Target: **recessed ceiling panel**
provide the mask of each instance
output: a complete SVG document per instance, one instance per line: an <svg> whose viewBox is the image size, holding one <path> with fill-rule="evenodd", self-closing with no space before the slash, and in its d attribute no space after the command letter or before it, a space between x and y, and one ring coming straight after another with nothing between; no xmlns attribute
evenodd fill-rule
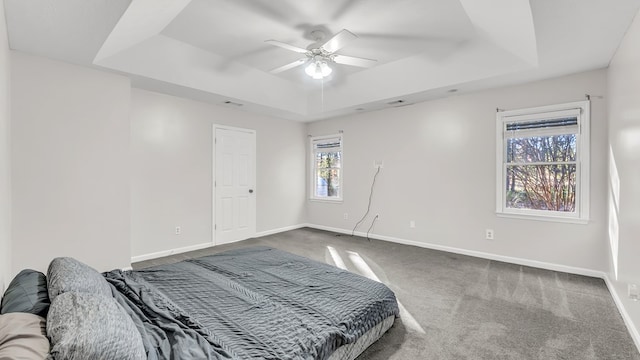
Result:
<svg viewBox="0 0 640 360"><path fill-rule="evenodd" d="M375 109L376 105L403 98L415 102L446 95L453 86L462 93L500 85L535 80L606 67L640 6L640 0L327 0L137 0L133 7L130 0L4 0L10 46L16 50L88 66L97 66L129 75L148 89L217 103L226 99L243 104L242 109L298 120L313 120L355 112L357 108ZM307 56L264 42L271 39L302 48L316 48L344 28L359 36L335 52L340 55L378 60L374 67L366 68L330 63L334 71L325 80L315 80L304 74L304 64L273 75L269 71ZM99 48L107 54L93 63Z"/></svg>
<svg viewBox="0 0 640 360"><path fill-rule="evenodd" d="M348 29L359 37L337 52L340 54L375 59L380 65L435 48L435 52L444 45L475 37L475 31L459 1L443 0L422 1L418 0L392 1L384 0L356 1L352 0L336 1L302 1L216 0L193 0L185 9L161 34L177 39L229 59L265 71L287 64L301 57L300 55L265 43L269 38L307 49L312 44L319 45L341 30ZM342 72L346 75L363 69L355 67L349 67ZM316 41L314 30L318 30L326 36L323 40ZM288 75L289 70L281 75L297 81L296 75Z"/></svg>
<svg viewBox="0 0 640 360"><path fill-rule="evenodd" d="M129 5L132 0L4 0L10 47L15 50L79 64L90 64L105 40Z"/></svg>

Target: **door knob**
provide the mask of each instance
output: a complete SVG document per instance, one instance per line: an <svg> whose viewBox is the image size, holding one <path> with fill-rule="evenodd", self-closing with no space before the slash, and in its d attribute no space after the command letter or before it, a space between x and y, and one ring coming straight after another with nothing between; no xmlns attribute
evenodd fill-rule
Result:
<svg viewBox="0 0 640 360"><path fill-rule="evenodd" d="M249 193L253 193L255 191L253 189L249 189Z"/></svg>

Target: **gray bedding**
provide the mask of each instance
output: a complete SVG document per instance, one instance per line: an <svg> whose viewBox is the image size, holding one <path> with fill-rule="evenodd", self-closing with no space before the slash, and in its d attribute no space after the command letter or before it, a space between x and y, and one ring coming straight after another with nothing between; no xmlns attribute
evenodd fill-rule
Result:
<svg viewBox="0 0 640 360"><path fill-rule="evenodd" d="M263 247L256 247L236 250L192 260L135 271L111 271L104 276L116 290L113 297L126 309L141 333L149 359L326 359L340 346L353 343L363 334L390 316L398 316L398 306L393 292L384 285L352 273L279 250Z"/></svg>

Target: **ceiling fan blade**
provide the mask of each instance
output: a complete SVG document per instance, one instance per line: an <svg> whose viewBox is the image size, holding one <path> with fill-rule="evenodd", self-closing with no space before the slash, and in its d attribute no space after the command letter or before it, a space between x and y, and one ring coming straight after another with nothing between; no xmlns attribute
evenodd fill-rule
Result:
<svg viewBox="0 0 640 360"><path fill-rule="evenodd" d="M343 29L326 42L320 47L330 53L332 53L342 48L349 42L357 38L357 36L349 31L345 29Z"/></svg>
<svg viewBox="0 0 640 360"><path fill-rule="evenodd" d="M290 69L301 65L307 62L308 58L303 58L305 59L300 59L293 62L280 67L274 69L270 71L270 73L275 74L277 74Z"/></svg>
<svg viewBox="0 0 640 360"><path fill-rule="evenodd" d="M333 59L335 63L354 66L368 68L375 66L377 62L377 60L341 55L336 54Z"/></svg>
<svg viewBox="0 0 640 360"><path fill-rule="evenodd" d="M265 42L270 44L276 46L292 51L299 53L303 53L303 54L308 52L308 50L292 45L275 40L266 40Z"/></svg>

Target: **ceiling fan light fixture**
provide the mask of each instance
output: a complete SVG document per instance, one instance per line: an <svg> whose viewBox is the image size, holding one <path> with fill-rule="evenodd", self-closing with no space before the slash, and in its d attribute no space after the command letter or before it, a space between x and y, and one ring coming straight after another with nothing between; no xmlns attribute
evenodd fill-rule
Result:
<svg viewBox="0 0 640 360"><path fill-rule="evenodd" d="M315 79L321 79L328 76L332 73L332 70L325 61L312 61L305 69L306 74Z"/></svg>

